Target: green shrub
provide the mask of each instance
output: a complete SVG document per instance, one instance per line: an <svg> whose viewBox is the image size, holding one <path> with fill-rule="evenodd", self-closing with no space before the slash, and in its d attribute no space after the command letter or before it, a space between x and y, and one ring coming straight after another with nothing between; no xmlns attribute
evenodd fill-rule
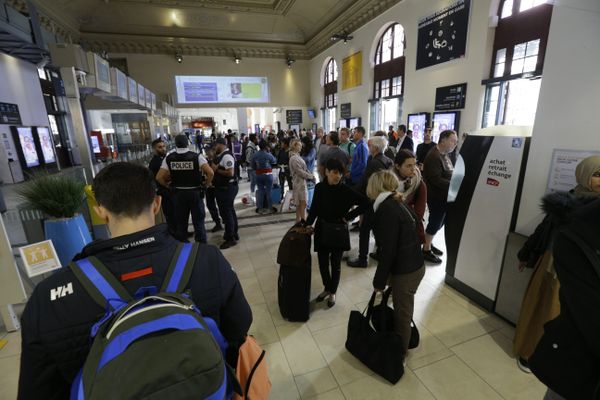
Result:
<svg viewBox="0 0 600 400"><path fill-rule="evenodd" d="M21 198L25 201L25 207L38 210L54 218L71 218L77 213L84 199L84 190L85 184L75 179L66 176L60 175L37 174L21 188L17 192Z"/></svg>

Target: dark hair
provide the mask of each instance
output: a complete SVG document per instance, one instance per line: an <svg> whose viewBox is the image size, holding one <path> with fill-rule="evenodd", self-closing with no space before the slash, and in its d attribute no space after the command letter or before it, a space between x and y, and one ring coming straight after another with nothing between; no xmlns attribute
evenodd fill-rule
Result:
<svg viewBox="0 0 600 400"><path fill-rule="evenodd" d="M355 130L359 132L364 136L366 132L364 127L360 126L358 126L354 128Z"/></svg>
<svg viewBox="0 0 600 400"><path fill-rule="evenodd" d="M126 162L115 162L104 168L94 178L92 187L97 203L105 208L110 212L114 214L126 217L134 218L138 216L152 204L156 195L156 186L154 178L150 170L144 166Z"/></svg>
<svg viewBox="0 0 600 400"><path fill-rule="evenodd" d="M339 145L340 141L339 135L338 132L333 131L328 134L331 141L335 146Z"/></svg>
<svg viewBox="0 0 600 400"><path fill-rule="evenodd" d="M301 140L303 144L303 147L301 151L301 156L307 156L311 151L314 147L312 140L309 136L303 136Z"/></svg>
<svg viewBox="0 0 600 400"><path fill-rule="evenodd" d="M443 140L448 138L454 134L457 135L457 133L453 130L445 130L441 132L439 136L439 142L441 142Z"/></svg>
<svg viewBox="0 0 600 400"><path fill-rule="evenodd" d="M157 145L161 143L165 143L164 142L161 138L157 138L159 139L155 139L151 144L153 149L156 145Z"/></svg>
<svg viewBox="0 0 600 400"><path fill-rule="evenodd" d="M416 156L409 150L405 149L401 149L396 155L394 161L395 164L401 166L407 159L416 158Z"/></svg>
<svg viewBox="0 0 600 400"><path fill-rule="evenodd" d="M249 135L249 141L254 142L254 141L257 137L257 135L253 133Z"/></svg>
<svg viewBox="0 0 600 400"><path fill-rule="evenodd" d="M388 135L387 136L386 132L379 130L380 131L376 131L373 135L374 136L386 137L387 139Z"/></svg>
<svg viewBox="0 0 600 400"><path fill-rule="evenodd" d="M403 125L399 125L398 129L405 133L407 132L407 130L406 126L402 124Z"/></svg>
<svg viewBox="0 0 600 400"><path fill-rule="evenodd" d="M282 138L281 141L281 145L285 145L289 146L290 142L290 138Z"/></svg>
<svg viewBox="0 0 600 400"><path fill-rule="evenodd" d="M261 140L258 145L259 149L262 150L263 150L269 147L267 141L263 140Z"/></svg>
<svg viewBox="0 0 600 400"><path fill-rule="evenodd" d="M325 168L330 171L334 171L334 170L339 172L343 175L345 172L345 168L341 161L335 158L330 158L326 163Z"/></svg>

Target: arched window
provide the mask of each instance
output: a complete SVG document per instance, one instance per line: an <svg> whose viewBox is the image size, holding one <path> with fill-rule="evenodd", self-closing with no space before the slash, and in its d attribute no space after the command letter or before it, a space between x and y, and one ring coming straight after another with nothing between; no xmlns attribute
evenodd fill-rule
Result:
<svg viewBox="0 0 600 400"><path fill-rule="evenodd" d="M375 61L375 66L398 58L404 56L404 44L405 46L404 29L400 24L397 23L392 25L384 32L379 41L376 52Z"/></svg>
<svg viewBox="0 0 600 400"><path fill-rule="evenodd" d="M373 99L401 96L403 94L405 62L404 51L405 42L404 29L400 24L394 23L385 30L379 39L376 50L374 62L375 66L374 71L374 88Z"/></svg>
<svg viewBox="0 0 600 400"><path fill-rule="evenodd" d="M337 62L336 64L335 59L331 58L328 62L325 68L324 79L324 107L327 108L335 107L337 104L337 98L338 84L337 86L338 73Z"/></svg>

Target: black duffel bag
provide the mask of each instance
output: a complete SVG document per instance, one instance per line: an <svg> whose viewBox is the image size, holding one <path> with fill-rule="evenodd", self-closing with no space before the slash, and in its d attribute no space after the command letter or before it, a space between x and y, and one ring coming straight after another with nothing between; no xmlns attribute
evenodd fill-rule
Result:
<svg viewBox="0 0 600 400"><path fill-rule="evenodd" d="M394 310L388 304L389 298L392 293L392 288L390 287L383 293L382 302L374 307L371 319L372 324L376 331L380 332L384 330L393 331L394 329ZM411 334L409 342L408 349L413 349L419 346L420 340L420 334L413 319L411 322Z"/></svg>
<svg viewBox="0 0 600 400"><path fill-rule="evenodd" d="M371 326L370 321L374 307L375 293L373 293L369 302L366 312L352 311L348 323L347 338L345 346L348 351L374 372L393 384L397 383L404 374L404 370L403 361L404 357L402 341L401 337L383 327L382 331L377 331ZM384 318L383 325L386 324Z"/></svg>
<svg viewBox="0 0 600 400"><path fill-rule="evenodd" d="M348 226L347 222L330 222L322 220L319 222L320 236L320 242L323 247L329 249L343 250L345 251L350 250L350 238Z"/></svg>

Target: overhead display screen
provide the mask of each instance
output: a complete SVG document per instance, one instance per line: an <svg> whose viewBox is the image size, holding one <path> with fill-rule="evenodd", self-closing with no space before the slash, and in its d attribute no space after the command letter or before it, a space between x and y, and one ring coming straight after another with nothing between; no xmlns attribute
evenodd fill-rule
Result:
<svg viewBox="0 0 600 400"><path fill-rule="evenodd" d="M266 77L243 77L221 76L175 76L177 96L177 103L182 104L215 103L269 103L269 98L268 81Z"/></svg>
<svg viewBox="0 0 600 400"><path fill-rule="evenodd" d="M53 148L54 146L51 138L50 133L47 127L38 127L36 128L40 142L41 149L45 164L50 164L56 162Z"/></svg>

